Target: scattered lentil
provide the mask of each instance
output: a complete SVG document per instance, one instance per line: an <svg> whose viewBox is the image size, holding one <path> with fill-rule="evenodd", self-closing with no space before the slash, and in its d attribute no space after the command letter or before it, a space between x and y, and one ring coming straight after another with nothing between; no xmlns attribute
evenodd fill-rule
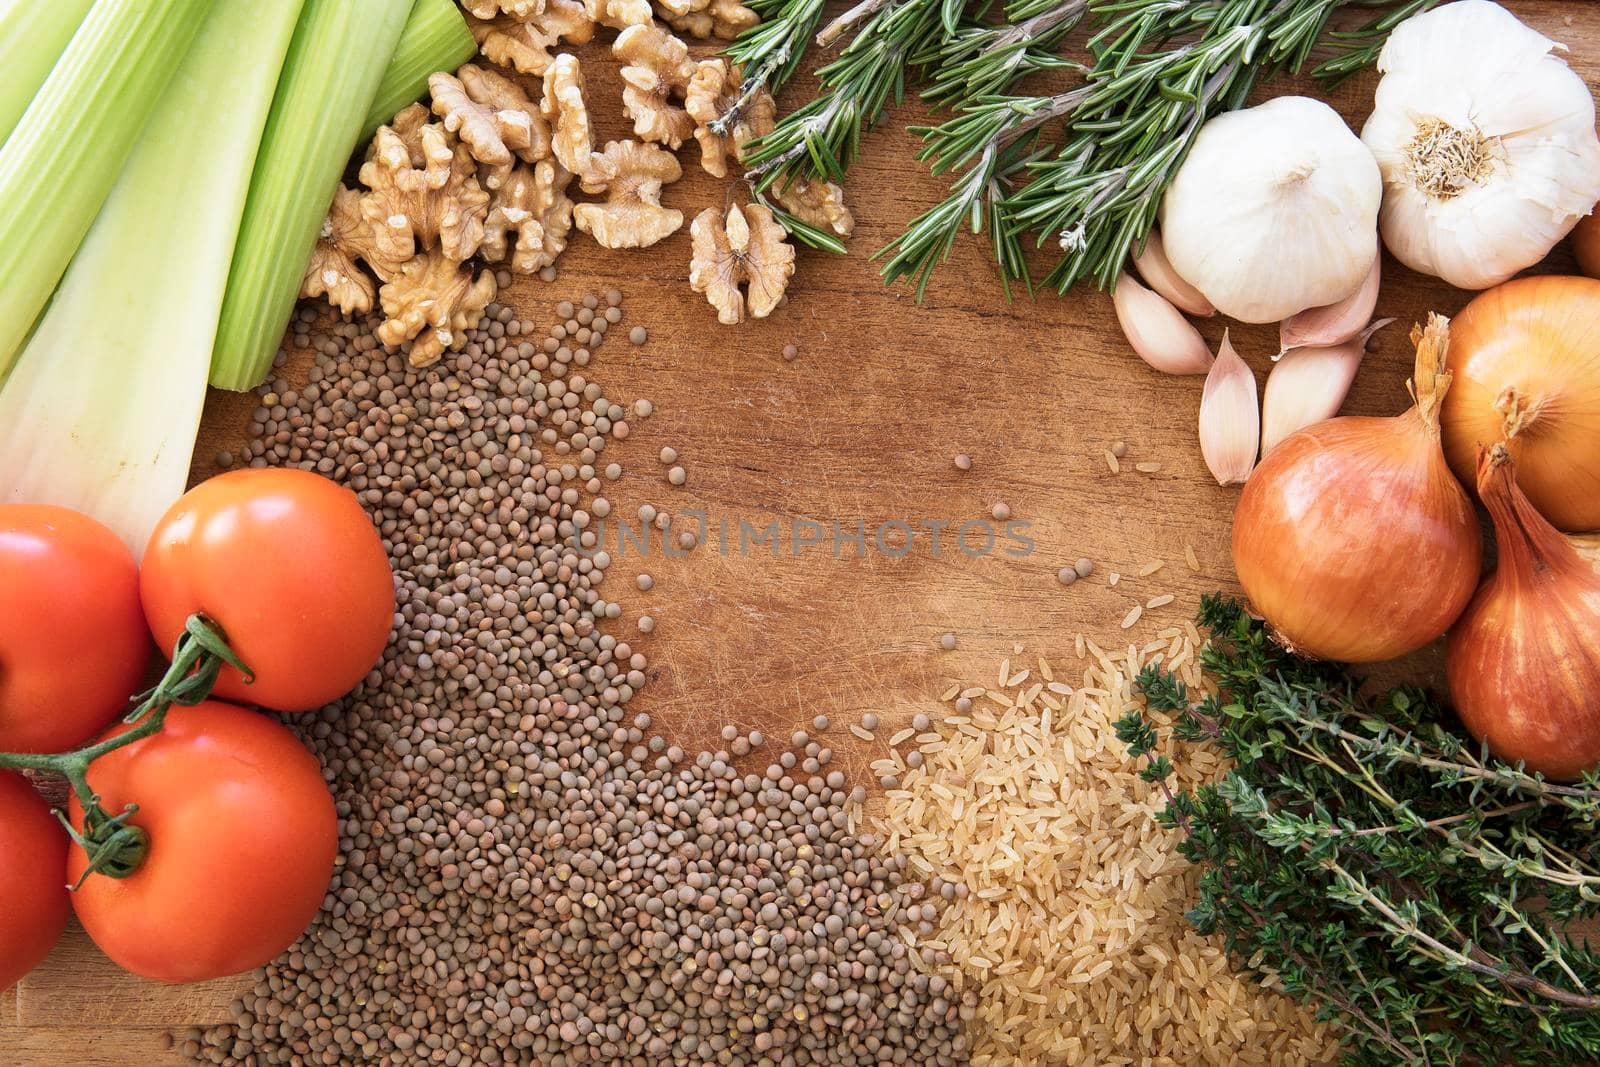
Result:
<svg viewBox="0 0 1600 1067"><path fill-rule="evenodd" d="M1095 563L1091 560L1087 558L1080 558L1075 562L1074 567L1077 574L1080 578L1086 578L1091 576L1095 570Z"/></svg>
<svg viewBox="0 0 1600 1067"><path fill-rule="evenodd" d="M651 633L655 629L656 621L652 616L644 615L637 620L637 627L641 633Z"/></svg>
<svg viewBox="0 0 1600 1067"><path fill-rule="evenodd" d="M638 346L645 344L648 339L648 332L644 326L635 326L630 330L629 339L633 345Z"/></svg>
<svg viewBox="0 0 1600 1067"><path fill-rule="evenodd" d="M674 486L682 486L686 483L687 475L685 468L681 466L673 466L667 473L667 481Z"/></svg>
<svg viewBox="0 0 1600 1067"><path fill-rule="evenodd" d="M941 647L945 650L954 650L958 645L958 637L953 633L948 632L940 636L939 642Z"/></svg>
<svg viewBox="0 0 1600 1067"><path fill-rule="evenodd" d="M998 522L1004 522L1010 519L1012 514L1010 506L1003 502L995 504L991 510L991 514L994 520Z"/></svg>
<svg viewBox="0 0 1600 1067"><path fill-rule="evenodd" d="M578 373L588 352L509 339L540 334L492 303L493 328L468 330L466 346L423 372L373 339L376 317L336 323L315 343L316 363L292 400L285 380L263 386L283 403L258 413L241 464L311 469L351 488L385 540L397 579L396 631L379 664L350 696L289 722L321 761L340 816L340 861L321 913L291 951L257 972L226 1025L187 1032L180 1045L186 1058L224 1065L387 1063L634 1067L697 1064L957 1067L969 1058L962 1026L976 1002L917 973L890 916L922 907L901 861L853 831L845 806L865 797L830 785L786 750L766 775L740 773L723 753L689 753L649 732L650 718L627 707L647 679L648 660L602 625L622 609L599 594L609 560L581 518L601 452L626 433L601 388ZM822 768L833 754L822 748L805 762Z"/></svg>
<svg viewBox="0 0 1600 1067"><path fill-rule="evenodd" d="M868 712L862 716L861 725L868 730L876 730L880 723L880 718L876 713Z"/></svg>
<svg viewBox="0 0 1600 1067"><path fill-rule="evenodd" d="M679 456L678 450L671 446L665 446L660 450L659 457L661 464L672 464L676 462Z"/></svg>
<svg viewBox="0 0 1600 1067"><path fill-rule="evenodd" d="M1123 441L1119 440L1112 443L1110 450L1115 457L1119 459L1125 457L1128 452L1128 445Z"/></svg>
<svg viewBox="0 0 1600 1067"><path fill-rule="evenodd" d="M1064 586L1069 586L1073 584L1077 581L1078 577L1076 570L1071 567L1062 567L1057 572L1057 578L1060 584Z"/></svg>
<svg viewBox="0 0 1600 1067"><path fill-rule="evenodd" d="M782 351L783 358L788 361L792 361L797 358L799 350L796 344L786 344Z"/></svg>
<svg viewBox="0 0 1600 1067"><path fill-rule="evenodd" d="M831 725L831 721L828 715L822 714L816 716L813 721L813 728L819 733L827 731Z"/></svg>

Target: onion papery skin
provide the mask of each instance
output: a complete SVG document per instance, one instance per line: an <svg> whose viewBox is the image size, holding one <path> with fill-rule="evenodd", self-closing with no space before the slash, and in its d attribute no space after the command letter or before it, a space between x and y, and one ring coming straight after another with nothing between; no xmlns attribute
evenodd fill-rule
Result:
<svg viewBox="0 0 1600 1067"><path fill-rule="evenodd" d="M1447 678L1453 702L1464 725L1500 759L1557 780L1572 780L1600 765L1600 556L1591 544L1575 544L1546 522L1512 478L1513 464L1487 461L1479 492L1494 521L1499 564L1450 633L1447 655Z"/></svg>
<svg viewBox="0 0 1600 1067"><path fill-rule="evenodd" d="M1470 500L1444 463L1436 436L1415 409L1395 418L1339 417L1296 432L1274 447L1247 482L1234 515L1233 544L1235 567L1248 599L1286 646L1302 655L1354 663L1379 662L1407 654L1443 635L1469 602L1480 578L1482 546L1479 528Z"/></svg>
<svg viewBox="0 0 1600 1067"><path fill-rule="evenodd" d="M1446 456L1462 483L1475 486L1478 451L1507 440L1506 402L1512 389L1522 412L1521 424L1509 439L1520 486L1540 513L1558 529L1575 532L1600 530L1600 281L1580 277L1545 276L1513 280L1479 295L1453 320L1448 362L1455 378L1442 406L1441 419Z"/></svg>

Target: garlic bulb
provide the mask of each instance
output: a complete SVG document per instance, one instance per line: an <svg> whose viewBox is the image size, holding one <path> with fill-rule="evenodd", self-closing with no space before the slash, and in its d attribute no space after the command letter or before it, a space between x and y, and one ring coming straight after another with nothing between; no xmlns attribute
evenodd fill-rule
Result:
<svg viewBox="0 0 1600 1067"><path fill-rule="evenodd" d="M1557 45L1490 0L1461 0L1409 19L1392 32L1377 62L1384 75L1362 137L1382 168L1385 186L1380 226L1386 246L1405 265L1465 289L1490 288L1542 259L1600 199L1600 141L1595 134L1595 107L1587 85L1552 51Z"/></svg>
<svg viewBox="0 0 1600 1067"><path fill-rule="evenodd" d="M1308 308L1337 304L1353 294L1368 276L1378 251L1376 224L1383 183L1372 155L1327 104L1304 97L1280 97L1256 107L1220 114L1205 125L1166 193L1160 212L1164 249L1174 269L1226 315L1248 323L1280 322Z"/></svg>

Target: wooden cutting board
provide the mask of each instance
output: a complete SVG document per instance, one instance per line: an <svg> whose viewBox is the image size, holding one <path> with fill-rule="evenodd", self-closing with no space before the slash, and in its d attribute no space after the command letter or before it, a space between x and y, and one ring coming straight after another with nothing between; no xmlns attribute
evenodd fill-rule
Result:
<svg viewBox="0 0 1600 1067"><path fill-rule="evenodd" d="M614 340L597 352L589 374L620 402L650 398L657 412L607 454L627 470L606 492L621 516L648 502L677 513L695 508L730 524L729 553L702 546L686 558L619 558L603 587L627 609L615 628L651 658L650 681L637 703L685 745L709 744L727 721L781 737L826 712L834 721L826 740L856 774L883 751L846 731L867 709L882 715L884 737L955 680L987 679L1017 644L1071 672L1074 634L1121 646L1189 617L1203 592L1235 589L1227 546L1236 491L1215 486L1194 443L1201 379L1160 377L1129 352L1103 293L1084 290L1005 303L981 243L963 239L919 306L905 289L884 289L869 258L945 189L917 163L901 112L868 139L846 191L859 223L848 258L803 250L788 306L767 321L726 328L687 284L688 227L649 251L611 252L576 234L555 283L520 278L505 299L525 318L553 323L555 302L617 287L626 293L624 326L648 326L646 346ZM180 1062L162 1041L169 1028L222 1022L244 979L166 988L121 974L74 928L49 960L0 1001L0 1065L142 1067ZM1390 415L1407 407L1408 325L1433 310L1454 314L1469 296L1388 263L1379 313L1400 321L1377 336L1346 411ZM1572 65L1600 87L1600 8L1554 0L1511 3L1531 25L1570 45ZM987 519L998 502L1030 525L1031 555L973 557L951 549L952 530L969 519ZM924 531L900 557L829 544L834 519L848 532L858 521L950 522L936 558ZM217 451L239 448L253 399L213 392L196 454L195 479L212 474ZM616 139L628 133L616 111L619 85L603 49L583 51L599 133ZM762 527L775 519L786 538L806 519L827 529L822 546L738 554L739 521ZM663 199L687 215L724 202L724 185L701 174L692 148L683 152L686 175ZM1233 341L1264 382L1275 330L1237 327ZM1357 129L1370 108L1373 74L1351 81L1330 99ZM1118 624L1133 605L1167 592L1178 598L1125 632ZM1063 589L1054 572L1082 556L1098 561L1095 577ZM658 452L676 447L690 476L684 488L669 487ZM1437 648L1400 666L1412 678L1439 684ZM1102 453L1116 440L1129 446L1121 474L1112 474ZM658 620L655 633L640 637L634 623L645 612ZM642 569L657 580L648 594L633 585ZM1216 319L1201 326L1214 345L1225 324ZM1133 577L1144 563L1167 564L1150 578ZM297 352L289 375L303 374L310 356ZM944 632L960 635L955 652L938 646ZM956 452L973 456L970 472L954 468ZM1548 269L1572 269L1563 249ZM1192 546L1201 571L1184 563Z"/></svg>

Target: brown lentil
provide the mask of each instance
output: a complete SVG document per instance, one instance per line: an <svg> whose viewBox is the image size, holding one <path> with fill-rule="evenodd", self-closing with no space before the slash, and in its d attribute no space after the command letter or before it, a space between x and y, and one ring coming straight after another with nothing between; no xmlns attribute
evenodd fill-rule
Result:
<svg viewBox="0 0 1600 1067"><path fill-rule="evenodd" d="M586 524L598 459L626 424L599 425L605 391L576 372L583 360L511 338L539 334L494 303L486 315L503 329L468 330L465 347L424 371L374 341L375 318L332 324L304 386L268 382L283 405L259 411L240 463L315 470L353 490L386 543L396 576L395 632L379 664L347 698L288 721L321 761L340 816L340 859L321 912L292 950L254 975L227 1025L187 1031L178 1047L188 1059L234 1067L288 1064L591 1067L959 1066L969 1060L962 1022L975 1014L975 1000L914 969L895 917L928 906L900 860L849 828L865 792L819 776L833 754L784 752L764 774L739 770L724 751L691 753L650 733L651 717L628 706L648 679L649 661L602 625L622 610L600 594L609 559Z"/></svg>

